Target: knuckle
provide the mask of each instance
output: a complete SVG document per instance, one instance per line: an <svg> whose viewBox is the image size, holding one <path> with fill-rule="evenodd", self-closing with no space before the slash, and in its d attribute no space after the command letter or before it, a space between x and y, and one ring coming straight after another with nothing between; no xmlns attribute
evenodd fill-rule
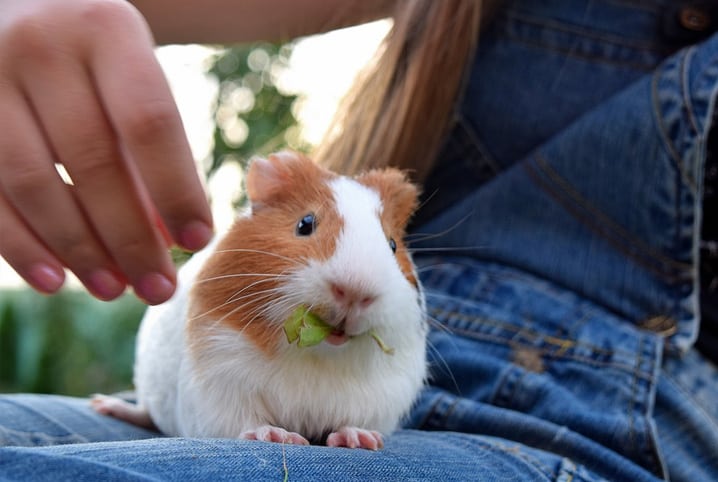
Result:
<svg viewBox="0 0 718 482"><path fill-rule="evenodd" d="M93 28L104 32L123 30L128 23L136 21L138 17L135 11L131 6L130 2L113 0L94 0L83 2L79 7L79 17L84 24Z"/></svg>
<svg viewBox="0 0 718 482"><path fill-rule="evenodd" d="M46 19L39 15L30 15L28 14L14 22L4 30L0 41L4 47L3 51L9 53L12 59L22 59L23 62L34 61L47 62L53 59L57 49L57 43L53 41L53 35L52 30Z"/></svg>
<svg viewBox="0 0 718 482"><path fill-rule="evenodd" d="M52 239L48 241L58 255L68 263L72 267L88 265L93 265L98 259L98 252L93 242L88 242L88 237L82 232L75 230L70 231L62 231L56 234Z"/></svg>
<svg viewBox="0 0 718 482"><path fill-rule="evenodd" d="M198 201L202 201L202 197L198 197L197 193L189 189L176 189L178 183L176 179L175 182L168 184L167 188L164 192L156 193L156 197L155 201L165 220L170 225L178 225L186 221L190 217L195 218L197 215L193 212L198 211L197 207L201 205Z"/></svg>
<svg viewBox="0 0 718 482"><path fill-rule="evenodd" d="M150 240L145 237L138 234L126 233L111 243L108 243L113 256L121 265L130 266L151 266L155 264L149 261L148 257L148 253L152 252L152 244Z"/></svg>
<svg viewBox="0 0 718 482"><path fill-rule="evenodd" d="M157 141L161 136L176 129L178 125L178 121L176 109L171 103L158 101L153 103L148 103L136 107L132 112L127 115L126 126L126 135L130 141L142 146L150 145Z"/></svg>
<svg viewBox="0 0 718 482"><path fill-rule="evenodd" d="M52 173L48 171L45 166L38 166L32 163L24 162L20 160L15 160L5 163L11 167L5 169L6 174L3 177L2 185L7 195L12 199L22 202L22 200L29 198L36 198L39 191L50 182L55 181Z"/></svg>
<svg viewBox="0 0 718 482"><path fill-rule="evenodd" d="M110 261L98 241L91 236L88 232L83 229L79 228L72 230L61 230L50 235L46 242L59 259L60 259L75 273L81 276L83 273L87 273L99 266L107 266Z"/></svg>
<svg viewBox="0 0 718 482"><path fill-rule="evenodd" d="M73 153L71 164L68 164L68 170L72 179L79 185L85 184L85 181L94 182L99 182L104 179L117 179L121 174L122 169L120 161L110 148L100 143L93 143L79 147L77 151Z"/></svg>

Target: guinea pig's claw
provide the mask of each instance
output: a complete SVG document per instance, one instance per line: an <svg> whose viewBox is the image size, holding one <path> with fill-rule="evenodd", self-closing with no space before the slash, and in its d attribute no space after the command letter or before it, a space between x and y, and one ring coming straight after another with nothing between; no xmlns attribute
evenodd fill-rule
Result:
<svg viewBox="0 0 718 482"><path fill-rule="evenodd" d="M384 447L382 435L378 432L354 427L343 427L336 432L331 433L328 437L326 442L327 446L334 447L360 448L372 450L378 450Z"/></svg>
<svg viewBox="0 0 718 482"><path fill-rule="evenodd" d="M252 430L243 431L239 436L240 439L253 440L268 442L282 443L298 445L309 445L309 442L306 438L299 434L294 432L290 432L282 428L269 425L265 425Z"/></svg>

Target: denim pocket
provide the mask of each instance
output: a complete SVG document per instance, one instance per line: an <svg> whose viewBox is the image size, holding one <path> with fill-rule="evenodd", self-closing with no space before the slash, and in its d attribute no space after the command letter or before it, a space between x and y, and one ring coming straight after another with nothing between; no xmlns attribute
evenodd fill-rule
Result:
<svg viewBox="0 0 718 482"><path fill-rule="evenodd" d="M616 467L631 461L656 474L663 474L652 416L657 377L662 351L662 339L654 334L641 331L597 307L551 284L506 268L465 259L431 259L422 264L429 267L425 280L430 316L435 326L430 336L432 374L431 387L412 418L423 429L465 431L503 437L570 457L591 468L602 465Z"/></svg>

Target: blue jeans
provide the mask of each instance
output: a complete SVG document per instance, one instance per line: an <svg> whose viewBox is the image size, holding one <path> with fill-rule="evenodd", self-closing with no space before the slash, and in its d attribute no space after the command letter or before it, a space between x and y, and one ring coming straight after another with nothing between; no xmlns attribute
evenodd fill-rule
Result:
<svg viewBox="0 0 718 482"><path fill-rule="evenodd" d="M671 22L675 2L612 0L526 0L507 3L481 42L472 77L457 112L458 121L425 191L431 196L419 214L412 235L432 321L430 356L432 378L402 430L387 438L385 449L376 453L319 447L295 447L244 441L165 438L91 413L84 401L59 397L20 395L0 396L0 441L16 446L0 449L0 479L143 478L178 479L289 479L390 480L651 480L718 481L718 370L693 349L699 322L698 257L703 163L718 79L718 38Z"/></svg>

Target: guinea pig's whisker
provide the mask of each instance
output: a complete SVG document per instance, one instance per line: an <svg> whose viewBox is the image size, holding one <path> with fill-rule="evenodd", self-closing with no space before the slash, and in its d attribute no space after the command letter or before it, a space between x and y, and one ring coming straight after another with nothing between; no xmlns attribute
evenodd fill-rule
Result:
<svg viewBox="0 0 718 482"><path fill-rule="evenodd" d="M275 257L283 260L288 261L296 265L301 265L301 262L295 259L272 252L268 251L252 249L236 248L229 249L217 250L213 253L246 253L261 254Z"/></svg>
<svg viewBox="0 0 718 482"><path fill-rule="evenodd" d="M276 300L277 295L281 295L281 290L277 287L270 287L265 289L242 294L243 293L238 293L231 298L227 303L248 302L269 301L275 298Z"/></svg>
<svg viewBox="0 0 718 482"><path fill-rule="evenodd" d="M236 278L251 277L263 276L267 278L271 278L274 279L282 277L281 273L280 275L272 273L239 273L235 274L229 274L216 276L199 280L194 283L202 283L219 280Z"/></svg>
<svg viewBox="0 0 718 482"><path fill-rule="evenodd" d="M452 334L453 332L446 326L437 319L434 317L427 315L427 321L429 325L439 331L441 331L448 334Z"/></svg>
<svg viewBox="0 0 718 482"><path fill-rule="evenodd" d="M275 303L270 304L264 303L256 307L255 310L245 313L245 315L249 314L253 316L248 320L240 331L242 332L258 319L263 317L265 318L274 319L278 317L273 315L284 312L280 305L289 303L290 302L283 297L279 297ZM278 325L275 329L276 332L278 328L282 328Z"/></svg>
<svg viewBox="0 0 718 482"><path fill-rule="evenodd" d="M487 246L464 246L462 247L436 247L416 248L412 248L408 250L412 253L421 253L442 252L440 253L449 252L476 251L479 250L486 250L491 249Z"/></svg>
<svg viewBox="0 0 718 482"><path fill-rule="evenodd" d="M417 268L417 273L423 274L434 270L438 270L446 268L455 267L461 268L465 266L462 262L442 262L440 263L434 263L430 264L422 265ZM437 295L441 295L438 292Z"/></svg>
<svg viewBox="0 0 718 482"><path fill-rule="evenodd" d="M281 305L288 303L279 288L272 288L266 290L250 293L234 300L231 302L246 301L234 308L223 317L231 316L251 304L255 305L253 310L245 312L244 315L252 315L254 318L247 323L248 325L256 317L262 315L271 315L273 311L282 310ZM271 300L273 303L266 303Z"/></svg>
<svg viewBox="0 0 718 482"><path fill-rule="evenodd" d="M200 314L194 316L189 319L196 319L201 318L210 314L215 311L241 300L242 298L237 299L231 299L213 307L206 311ZM254 292L245 296L248 298L255 296L259 294L267 293L266 295L256 300L269 299L275 294L275 289L270 289L262 291L258 292ZM234 308L231 313L235 313L238 308L240 309L249 303L244 304ZM224 317L220 319L220 321L224 319Z"/></svg>
<svg viewBox="0 0 718 482"><path fill-rule="evenodd" d="M456 229L466 222L473 213L474 212L470 212L460 219L455 223L451 226L444 230L438 233L411 233L405 237L407 244L410 244L414 242L419 242L431 239L435 239L445 235Z"/></svg>
<svg viewBox="0 0 718 482"><path fill-rule="evenodd" d="M439 351L430 340L427 339L427 347L430 352L434 354L434 359L438 361L438 365L442 371L444 371L448 376L454 388L456 394L461 395L460 387L448 363Z"/></svg>
<svg viewBox="0 0 718 482"><path fill-rule="evenodd" d="M260 282L267 281L275 281L283 278L287 278L291 275L289 275L286 270L278 274L274 274L270 276L265 277L263 280L259 280L254 283L247 286L237 291L231 295L229 299L230 301L236 296L240 294L244 291L248 289L253 287Z"/></svg>
<svg viewBox="0 0 718 482"><path fill-rule="evenodd" d="M440 190L436 189L429 195L417 206L416 211L417 212L423 208L430 200L434 198L434 197L439 191Z"/></svg>
<svg viewBox="0 0 718 482"><path fill-rule="evenodd" d="M274 278L272 279L264 279L258 280L236 291L229 297L227 301L231 302L239 296L243 294L245 291L250 290L263 283L273 282L278 278ZM276 286L268 289L278 289Z"/></svg>
<svg viewBox="0 0 718 482"><path fill-rule="evenodd" d="M235 314L241 311L241 310L249 305L249 303L244 303L235 307L216 320L215 321L215 325L218 325ZM256 319L259 314L258 312L261 311L259 307L255 307L254 310L245 312L245 316L246 314L252 315L252 318L244 326L248 325ZM270 298L267 294L264 298ZM258 298L259 300L264 299L262 298Z"/></svg>

